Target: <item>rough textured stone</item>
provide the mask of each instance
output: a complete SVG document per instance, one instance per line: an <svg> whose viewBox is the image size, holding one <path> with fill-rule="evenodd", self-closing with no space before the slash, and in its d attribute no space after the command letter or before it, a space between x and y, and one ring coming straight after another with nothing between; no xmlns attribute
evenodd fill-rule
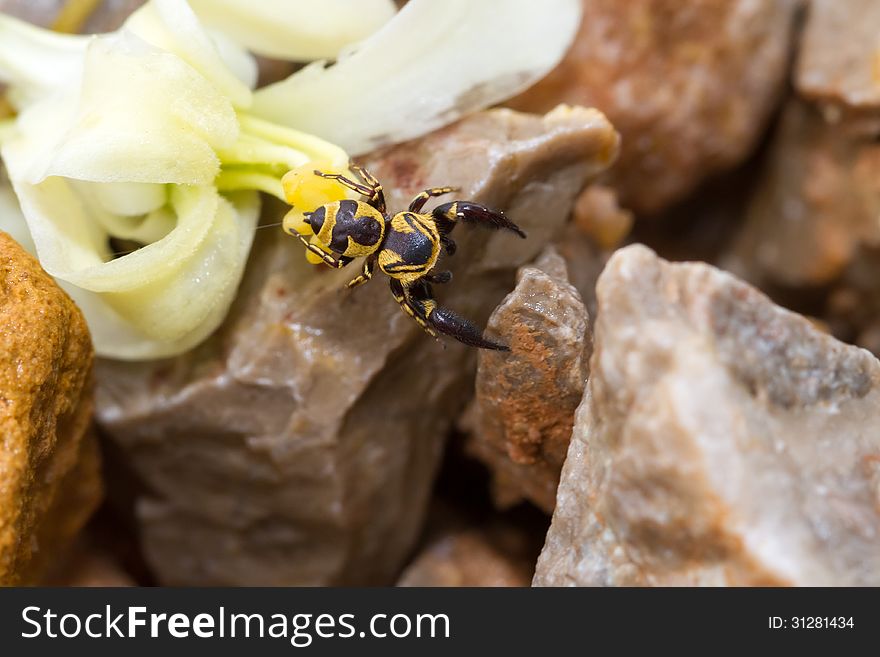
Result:
<svg viewBox="0 0 880 657"><path fill-rule="evenodd" d="M571 222L566 228L558 241L554 242L553 246L565 260L568 279L578 292L587 309L590 322L595 315L596 302L595 295L596 282L611 252L604 251L578 227Z"/></svg>
<svg viewBox="0 0 880 657"><path fill-rule="evenodd" d="M594 106L605 112L623 136L621 156L608 179L620 194L624 206L643 213L655 213L692 190L705 176L738 163L752 150L784 85L797 0L627 0L584 0L584 20L575 44L563 63L541 82L508 104L519 110L545 111L559 102Z"/></svg>
<svg viewBox="0 0 880 657"><path fill-rule="evenodd" d="M577 201L574 209L573 218L574 224L601 249L611 250L618 247L628 235L633 225L634 219L633 214L619 207L617 196L613 189L602 185L591 185L584 190Z"/></svg>
<svg viewBox="0 0 880 657"><path fill-rule="evenodd" d="M102 428L143 485L136 498L136 516L147 557L161 582L173 584L392 584L420 532L431 484L451 422L471 392L476 353L454 342L445 348L426 336L396 305L382 276L350 294L340 290L355 270L335 271L306 265L301 246L278 230L260 231L235 307L220 333L196 351L174 360L136 365L106 362L99 364L98 413ZM596 111L562 109L542 118L501 110L480 114L423 139L377 155L365 163L385 183L391 209L400 209L422 188L443 183L462 187L461 196L502 208L530 234L528 239L465 227L457 228L458 253L446 262L456 279L437 290L440 302L481 324L511 286L517 266L529 261L559 232L583 183L609 165L616 153L618 137L603 115Z"/></svg>
<svg viewBox="0 0 880 657"><path fill-rule="evenodd" d="M529 585L534 565L514 554L506 544L519 542L521 538L514 529L509 528L505 531L498 528L488 531L471 528L442 534L430 542L401 576L397 586L415 587L524 587Z"/></svg>
<svg viewBox="0 0 880 657"><path fill-rule="evenodd" d="M880 144L827 122L816 108L799 100L791 100L788 105L773 146L767 171L748 210L747 222L734 248L734 255L727 264L728 268L759 283L766 282L791 286L827 284L839 277L852 260L860 245L880 246Z"/></svg>
<svg viewBox="0 0 880 657"><path fill-rule="evenodd" d="M93 436L89 431L92 406L90 380L94 355L85 321L73 303L42 270L37 262L4 232L0 232L0 438L0 584L35 584L80 529L101 499L98 452Z"/></svg>
<svg viewBox="0 0 880 657"><path fill-rule="evenodd" d="M484 351L479 354L476 384L476 403L473 432L468 446L470 452L488 465L493 474L494 496L500 507L510 506L525 497L550 514L554 509L560 472L571 435L574 413L581 399L588 375L591 346L587 312L578 292L568 281L565 262L555 250L549 249L534 263L519 270L516 287L493 313L487 326L513 348L511 354Z"/></svg>
<svg viewBox="0 0 880 657"><path fill-rule="evenodd" d="M842 343L815 330L807 320L773 305L765 296L729 275L702 264L668 264L642 246L631 246L614 254L601 278L590 381L579 411L559 490L558 504L533 583L540 585L670 585L717 584L878 585L880 576L880 436L875 429L880 413L880 363L866 351Z"/></svg>
<svg viewBox="0 0 880 657"><path fill-rule="evenodd" d="M748 211L746 224L724 263L725 267L773 292L787 303L822 316L838 337L879 349L874 311L880 298L876 275L880 247L880 142L880 4L868 1L839 2L816 0L811 4L794 82L797 96L789 101L773 144L767 169ZM826 298L817 301L817 292L826 291ZM797 289L807 286L812 291L805 294Z"/></svg>
<svg viewBox="0 0 880 657"><path fill-rule="evenodd" d="M83 587L121 587L134 586L136 581L125 571L115 556L111 553L93 537L81 536L72 548L53 568L51 573L43 583L48 586Z"/></svg>
<svg viewBox="0 0 880 657"><path fill-rule="evenodd" d="M855 116L865 113L877 115L880 111L880 4L873 0L810 0L809 18L804 31L796 74L795 83L800 94L823 105L827 111Z"/></svg>

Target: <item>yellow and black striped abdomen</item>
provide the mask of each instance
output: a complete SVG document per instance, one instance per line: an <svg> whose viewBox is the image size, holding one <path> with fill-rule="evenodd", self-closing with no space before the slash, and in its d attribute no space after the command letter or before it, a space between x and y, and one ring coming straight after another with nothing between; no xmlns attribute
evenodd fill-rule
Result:
<svg viewBox="0 0 880 657"><path fill-rule="evenodd" d="M375 252L381 244L384 237L385 227L384 217L373 207L365 203L352 200L343 200L322 206L308 216L307 220L317 238L334 252L351 258L364 257Z"/></svg>
<svg viewBox="0 0 880 657"><path fill-rule="evenodd" d="M429 272L436 264L440 248L440 237L436 224L431 216L408 212L403 212L393 216L378 262L380 269L387 275L404 283L414 281Z"/></svg>

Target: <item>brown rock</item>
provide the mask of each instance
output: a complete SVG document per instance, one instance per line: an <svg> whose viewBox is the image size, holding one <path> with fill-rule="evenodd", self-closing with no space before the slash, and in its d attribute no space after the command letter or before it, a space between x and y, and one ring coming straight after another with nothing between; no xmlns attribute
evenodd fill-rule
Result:
<svg viewBox="0 0 880 657"><path fill-rule="evenodd" d="M861 245L880 246L880 144L826 121L815 107L798 100L791 100L787 107L773 147L767 172L748 210L747 222L735 245L733 256L727 264L728 268L759 283L789 285L823 285L838 279L851 262Z"/></svg>
<svg viewBox="0 0 880 657"><path fill-rule="evenodd" d="M633 214L619 207L616 193L611 188L601 185L591 185L584 190L577 201L574 210L573 218L575 225L599 247L606 250L617 248L628 235L632 227L634 219Z"/></svg>
<svg viewBox="0 0 880 657"><path fill-rule="evenodd" d="M880 4L873 0L811 0L809 7L809 18L804 31L795 81L799 93L804 97L820 103L830 113L841 113L852 116L880 114Z"/></svg>
<svg viewBox="0 0 880 657"><path fill-rule="evenodd" d="M0 437L0 585L35 584L85 522L100 500L101 486L97 446L89 430L92 407L90 383L93 353L87 328L81 313L32 257L6 234L0 231Z"/></svg>
<svg viewBox="0 0 880 657"><path fill-rule="evenodd" d="M79 587L126 587L135 585L135 581L123 568L115 556L98 543L94 537L81 536L67 555L54 566L53 571L44 583L48 586Z"/></svg>
<svg viewBox="0 0 880 657"><path fill-rule="evenodd" d="M611 252L602 250L575 225L571 222L553 246L565 260L568 279L578 292L587 309L590 320L595 316L596 303L595 294L596 283Z"/></svg>
<svg viewBox="0 0 880 657"><path fill-rule="evenodd" d="M469 395L477 353L453 342L445 349L424 335L394 302L382 277L348 295L339 289L356 272L319 269L306 265L301 246L278 230L260 231L236 305L222 330L200 349L174 360L136 365L103 361L99 367L98 411L101 425L144 486L138 495L136 518L149 561L161 582L173 584L392 584L421 529L429 492L451 422ZM531 260L561 228L584 181L603 170L615 156L618 136L598 111L561 109L542 119L501 109L479 115L417 141L377 155L365 163L385 184L391 209L401 209L417 191L436 183L461 186L461 196L502 208L529 233L529 239L463 227L455 231L459 252L448 261L456 279L437 292L442 303L481 324L509 289L516 267Z"/></svg>
<svg viewBox="0 0 880 657"><path fill-rule="evenodd" d="M733 277L703 264L668 264L642 246L631 246L614 254L600 280L591 378L578 414L559 490L558 503L534 581L538 585L791 585L877 585L880 581L880 502L875 464L880 456L880 436L874 428L880 415L880 363L864 350L845 345L815 330L807 320L773 305L766 297Z"/></svg>
<svg viewBox="0 0 880 657"><path fill-rule="evenodd" d="M812 0L794 83L800 99L790 100L774 144L769 169L749 211L747 224L736 246L730 266L760 284L825 285L840 276L856 254L860 245L880 246L880 228L877 221L880 205L880 94L880 5L869 0L846 2Z"/></svg>
<svg viewBox="0 0 880 657"><path fill-rule="evenodd" d="M436 538L423 550L401 576L397 586L413 587L529 587L534 564L510 552L504 543L517 542L520 538L511 527L506 533L497 528L487 531L472 528L467 530L451 531Z"/></svg>
<svg viewBox="0 0 880 657"><path fill-rule="evenodd" d="M620 194L623 205L642 213L655 213L689 192L706 176L742 161L753 148L784 86L796 0L686 0L584 0L584 20L575 44L563 63L540 83L510 103L512 108L529 111L545 111L559 102L595 106L605 112L623 136L622 155L607 180Z"/></svg>
<svg viewBox="0 0 880 657"><path fill-rule="evenodd" d="M470 452L488 465L493 474L494 496L499 506L506 507L527 498L550 514L554 509L560 470L568 448L575 411L581 399L589 371L588 363L592 345L589 332L587 311L577 291L568 281L565 262L555 250L548 249L535 264L519 269L517 285L490 317L488 327L512 347L511 354L484 351L479 354L476 384L475 426L468 446Z"/></svg>

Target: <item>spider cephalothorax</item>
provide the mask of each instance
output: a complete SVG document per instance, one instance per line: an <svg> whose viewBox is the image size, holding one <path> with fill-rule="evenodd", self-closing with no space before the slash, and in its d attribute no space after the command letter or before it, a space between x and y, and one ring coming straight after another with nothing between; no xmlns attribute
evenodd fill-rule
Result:
<svg viewBox="0 0 880 657"><path fill-rule="evenodd" d="M327 204L305 214L305 219L320 242L333 253L328 253L309 241L309 237L288 226L287 231L300 239L309 251L317 255L330 267L341 268L360 257L365 258L362 273L347 284L351 289L370 280L377 265L389 277L392 294L404 311L416 320L422 328L435 338L442 333L474 347L507 351L509 347L484 338L479 330L468 321L436 303L431 285L450 282L452 276L450 271L433 272L442 250L451 256L455 251L455 244L449 235L459 221L483 225L495 229L509 229L524 239L526 234L500 212L470 201L455 201L437 206L430 214L421 211L430 198L457 191L452 186L427 189L414 198L407 210L391 216L387 214L383 188L371 174L355 165L350 167L361 178L359 183L339 174L329 174L315 171L315 175L335 180L366 197L367 201L342 200Z"/></svg>

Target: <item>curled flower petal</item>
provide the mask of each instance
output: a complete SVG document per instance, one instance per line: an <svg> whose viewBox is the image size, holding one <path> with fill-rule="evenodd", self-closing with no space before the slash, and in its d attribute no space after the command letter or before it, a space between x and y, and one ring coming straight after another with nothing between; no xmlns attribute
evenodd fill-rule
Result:
<svg viewBox="0 0 880 657"><path fill-rule="evenodd" d="M264 0L253 2L249 0L190 0L191 5L201 19L208 25L224 32L255 53L269 57L299 61L336 57L345 46L364 39L378 29L394 15L396 8L392 0Z"/></svg>
<svg viewBox="0 0 880 657"><path fill-rule="evenodd" d="M95 213L95 219L100 222L110 236L143 244L149 244L160 240L170 233L176 226L177 218L171 209L167 207L162 207L139 217L123 216L111 213Z"/></svg>
<svg viewBox="0 0 880 657"><path fill-rule="evenodd" d="M385 26L329 67L320 62L306 67L285 80L256 91L252 111L259 116L320 136L356 155L390 143L417 137L465 115L506 99L537 81L558 63L572 41L581 19L581 0L412 0Z"/></svg>
<svg viewBox="0 0 880 657"><path fill-rule="evenodd" d="M256 67L255 62L248 72L246 82L236 77L233 71L242 69L242 53L231 54L232 49L228 41L224 42L222 50L218 48L216 43L201 26L197 17L185 0L153 0L136 11L125 23L125 28L159 49L178 56L216 86L219 92L228 97L236 107L245 108L251 104L251 88L256 83ZM230 66L228 61L224 61L224 54L229 58L234 58L234 66Z"/></svg>
<svg viewBox="0 0 880 657"><path fill-rule="evenodd" d="M61 102L51 98L25 111L19 122L22 138L9 140L10 145L24 145L3 150L10 167L18 169L23 178L34 184L50 176L62 176L99 182L124 182L206 184L211 183L221 167L215 150L233 144L238 136L238 121L231 102L194 69L174 55L159 50L130 34L123 33L93 38L86 52L81 89Z"/></svg>
<svg viewBox="0 0 880 657"><path fill-rule="evenodd" d="M17 184L16 192L27 217L27 232L11 218L0 216L0 227L10 231L18 240L30 234L43 267L58 280L85 312L99 355L122 359L156 358L176 354L201 342L221 323L232 301L247 258L258 218L259 200L254 192L238 192L224 199L212 186L176 186L169 205L175 209L176 226L158 241L122 257L111 260L105 230L100 221L94 221L94 210L69 181L52 177L37 186ZM67 209L63 215L57 212L59 205Z"/></svg>
<svg viewBox="0 0 880 657"><path fill-rule="evenodd" d="M150 280L131 290L107 293L103 297L116 311L148 337L168 342L177 341L197 330L214 329L217 325L205 327L205 317L224 317L234 297L256 226L258 202L252 192L239 196L249 209L245 212L236 213L232 204L210 187L178 187L174 192L181 197L177 200L178 228L163 239L106 265L111 265L132 256L142 256L140 266L148 266L152 273ZM194 223L210 224L203 238L188 257L179 259L173 266L166 265L161 254L163 241L171 239L178 230L185 230ZM213 212L206 214L206 205L213 205ZM144 253L152 247L161 247L150 253Z"/></svg>
<svg viewBox="0 0 880 657"><path fill-rule="evenodd" d="M25 22L0 13L0 78L10 86L9 98L17 108L21 108L37 100L57 93L62 89L77 85L82 69L82 59L91 37L60 34L38 28Z"/></svg>
<svg viewBox="0 0 880 657"><path fill-rule="evenodd" d="M25 220L14 193L10 187L0 184L0 229L6 232L27 251L36 257L36 250Z"/></svg>
<svg viewBox="0 0 880 657"><path fill-rule="evenodd" d="M150 183L119 182L113 183L94 184L93 188L96 199L106 211L129 217L148 214L161 208L165 205L168 199L167 189L164 185Z"/></svg>

